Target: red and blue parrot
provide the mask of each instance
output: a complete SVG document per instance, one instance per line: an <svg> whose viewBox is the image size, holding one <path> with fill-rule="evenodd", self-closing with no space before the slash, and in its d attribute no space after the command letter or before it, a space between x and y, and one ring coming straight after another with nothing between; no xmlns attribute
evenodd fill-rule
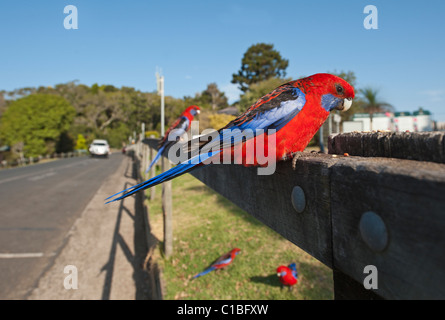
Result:
<svg viewBox="0 0 445 320"><path fill-rule="evenodd" d="M292 263L287 266L282 265L277 268L277 275L279 278L280 282L284 285L289 286L289 287L294 285L297 284L298 280L298 274L297 270L296 265L295 263Z"/></svg>
<svg viewBox="0 0 445 320"><path fill-rule="evenodd" d="M165 133L164 137L160 140L159 145L158 153L157 154L146 170L146 174L151 168L159 159L163 155L164 151L167 151L169 147L177 142L190 128L191 123L196 115L200 113L200 107L193 105L185 109L182 113L169 128ZM176 139L169 138L169 135L171 135Z"/></svg>
<svg viewBox="0 0 445 320"><path fill-rule="evenodd" d="M203 271L195 275L192 279L205 275L209 273L214 270L221 269L225 268L226 267L233 262L233 261L237 254L238 254L242 251L238 248L234 248L229 252L225 254L220 257L215 261L209 267Z"/></svg>
<svg viewBox="0 0 445 320"><path fill-rule="evenodd" d="M355 95L353 87L346 81L336 76L329 74L321 73L283 84L258 100L242 114L219 130L217 138L209 141L203 141L199 138L198 149L201 153L191 157L171 169L135 186L126 189L107 198L108 202L116 201L201 167L208 165L206 161L219 157L223 157L224 152L231 152L233 158L235 148L241 148L242 152L238 152L236 162L245 166L261 166L254 152L246 152L252 144L257 148L268 150L268 138L275 138L276 144L274 152L276 161L292 158L294 153L304 150L312 138L328 117L331 111L336 110L346 111L350 108ZM255 132L248 139L244 139L243 131ZM228 136L223 133L230 129L238 134ZM124 194L113 199L108 200L122 193ZM212 150L203 154L202 150Z"/></svg>

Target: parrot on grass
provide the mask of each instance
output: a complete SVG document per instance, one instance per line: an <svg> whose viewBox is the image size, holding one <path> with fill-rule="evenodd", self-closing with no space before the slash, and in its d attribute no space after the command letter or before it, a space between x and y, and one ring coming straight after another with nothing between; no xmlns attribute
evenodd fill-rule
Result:
<svg viewBox="0 0 445 320"><path fill-rule="evenodd" d="M198 155L193 156L190 146L187 151L189 156L188 160L181 162L176 166L146 181L119 192L107 198L108 203L122 199L140 191L177 177L193 170L209 165L208 161L219 157L223 160L223 154L229 152L235 158L235 150L241 149L235 162L245 166L264 166L259 160L256 154L248 151L253 144L257 148L264 149L263 155L269 152L268 145L269 138L274 138L276 142L273 152L275 161L281 161L291 159L296 152L303 151L333 110L345 111L349 109L355 96L354 89L348 82L334 75L322 73L286 83L259 99L243 113L222 128L218 130L218 136L209 140L199 138L198 147ZM255 132L246 139L243 132ZM225 134L227 130L239 133L232 135Z"/></svg>
<svg viewBox="0 0 445 320"><path fill-rule="evenodd" d="M277 268L277 276L279 277L279 281L284 285L290 287L298 283L298 274L297 270L296 265L295 263L292 263L287 266L282 265Z"/></svg>
<svg viewBox="0 0 445 320"><path fill-rule="evenodd" d="M190 128L191 123L196 115L200 113L200 107L193 105L185 109L182 113L169 128L165 133L164 137L160 140L158 152L146 170L145 173L149 172L152 166L158 161L165 151L167 151L170 146L174 144L180 139L182 135L186 133ZM174 135L175 140L168 138L170 134Z"/></svg>
<svg viewBox="0 0 445 320"><path fill-rule="evenodd" d="M213 262L208 268L201 272L195 275L192 279L194 279L207 274L215 270L222 269L226 267L232 263L237 254L238 254L242 251L238 248L234 248L229 252L223 255Z"/></svg>

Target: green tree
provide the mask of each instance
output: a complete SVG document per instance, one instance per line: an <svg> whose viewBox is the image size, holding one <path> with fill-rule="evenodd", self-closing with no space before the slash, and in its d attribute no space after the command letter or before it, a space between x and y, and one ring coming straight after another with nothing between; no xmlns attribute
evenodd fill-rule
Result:
<svg viewBox="0 0 445 320"><path fill-rule="evenodd" d="M372 131L372 123L374 114L380 112L392 111L394 110L393 106L386 102L380 101L378 96L379 90L371 87L365 87L367 88L360 89L359 92L364 98L364 103L363 108L365 112L369 113L370 117L370 128Z"/></svg>
<svg viewBox="0 0 445 320"><path fill-rule="evenodd" d="M249 89L249 86L255 83L269 79L271 77L281 78L286 76L286 68L288 67L289 61L282 58L280 53L274 49L272 44L258 43L248 48L242 59L241 68L237 73L232 75L232 83L239 84L239 89L245 92Z"/></svg>
<svg viewBox="0 0 445 320"><path fill-rule="evenodd" d="M206 100L211 106L211 110L215 111L219 109L222 109L228 106L228 100L224 92L220 92L218 87L216 83L210 83L209 85L208 83L206 90L202 91L201 98Z"/></svg>
<svg viewBox="0 0 445 320"><path fill-rule="evenodd" d="M202 109L210 109L214 111L228 107L228 99L225 95L225 93L220 91L216 83L210 83L205 90L196 94L195 97L185 96L183 100L187 106L192 105L198 105Z"/></svg>
<svg viewBox="0 0 445 320"><path fill-rule="evenodd" d="M0 125L0 136L7 145L15 145L18 143L23 143L25 156L36 156L54 152L56 147L64 149L60 142L61 140L66 141L67 136L66 134L72 124L76 111L64 98L55 95L43 94L31 94L31 95L21 98L11 103L7 110L3 114Z"/></svg>

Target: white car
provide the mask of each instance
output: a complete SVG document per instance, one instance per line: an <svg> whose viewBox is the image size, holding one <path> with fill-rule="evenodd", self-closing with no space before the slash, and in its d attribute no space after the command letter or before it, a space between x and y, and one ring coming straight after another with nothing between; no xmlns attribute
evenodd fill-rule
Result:
<svg viewBox="0 0 445 320"><path fill-rule="evenodd" d="M110 148L108 143L107 140L99 139L95 139L91 144L89 147L89 151L92 157L97 156L103 156L108 157L108 156L110 153Z"/></svg>

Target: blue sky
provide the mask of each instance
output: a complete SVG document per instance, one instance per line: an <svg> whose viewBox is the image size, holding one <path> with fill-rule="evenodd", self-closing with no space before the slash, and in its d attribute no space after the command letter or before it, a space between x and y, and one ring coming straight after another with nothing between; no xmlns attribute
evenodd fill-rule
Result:
<svg viewBox="0 0 445 320"><path fill-rule="evenodd" d="M287 1L240 0L136 1L51 0L31 1L0 1L0 91L29 86L49 86L74 80L89 85L94 83L133 87L143 91L156 91L156 67L162 68L166 94L181 98L204 90L209 83L216 82L232 101L237 98L238 90L230 81L241 65L242 56L250 45L261 42L270 43L289 61L287 77L295 78L320 72L355 71L359 87L371 86L380 90L380 98L394 105L396 111L416 111L420 105L432 112L434 120L445 121L445 0L410 1L385 0ZM366 30L363 25L365 5L374 4L378 10L378 30ZM62 12L66 5L75 5L78 10L78 30L66 30L62 24L66 15Z"/></svg>

